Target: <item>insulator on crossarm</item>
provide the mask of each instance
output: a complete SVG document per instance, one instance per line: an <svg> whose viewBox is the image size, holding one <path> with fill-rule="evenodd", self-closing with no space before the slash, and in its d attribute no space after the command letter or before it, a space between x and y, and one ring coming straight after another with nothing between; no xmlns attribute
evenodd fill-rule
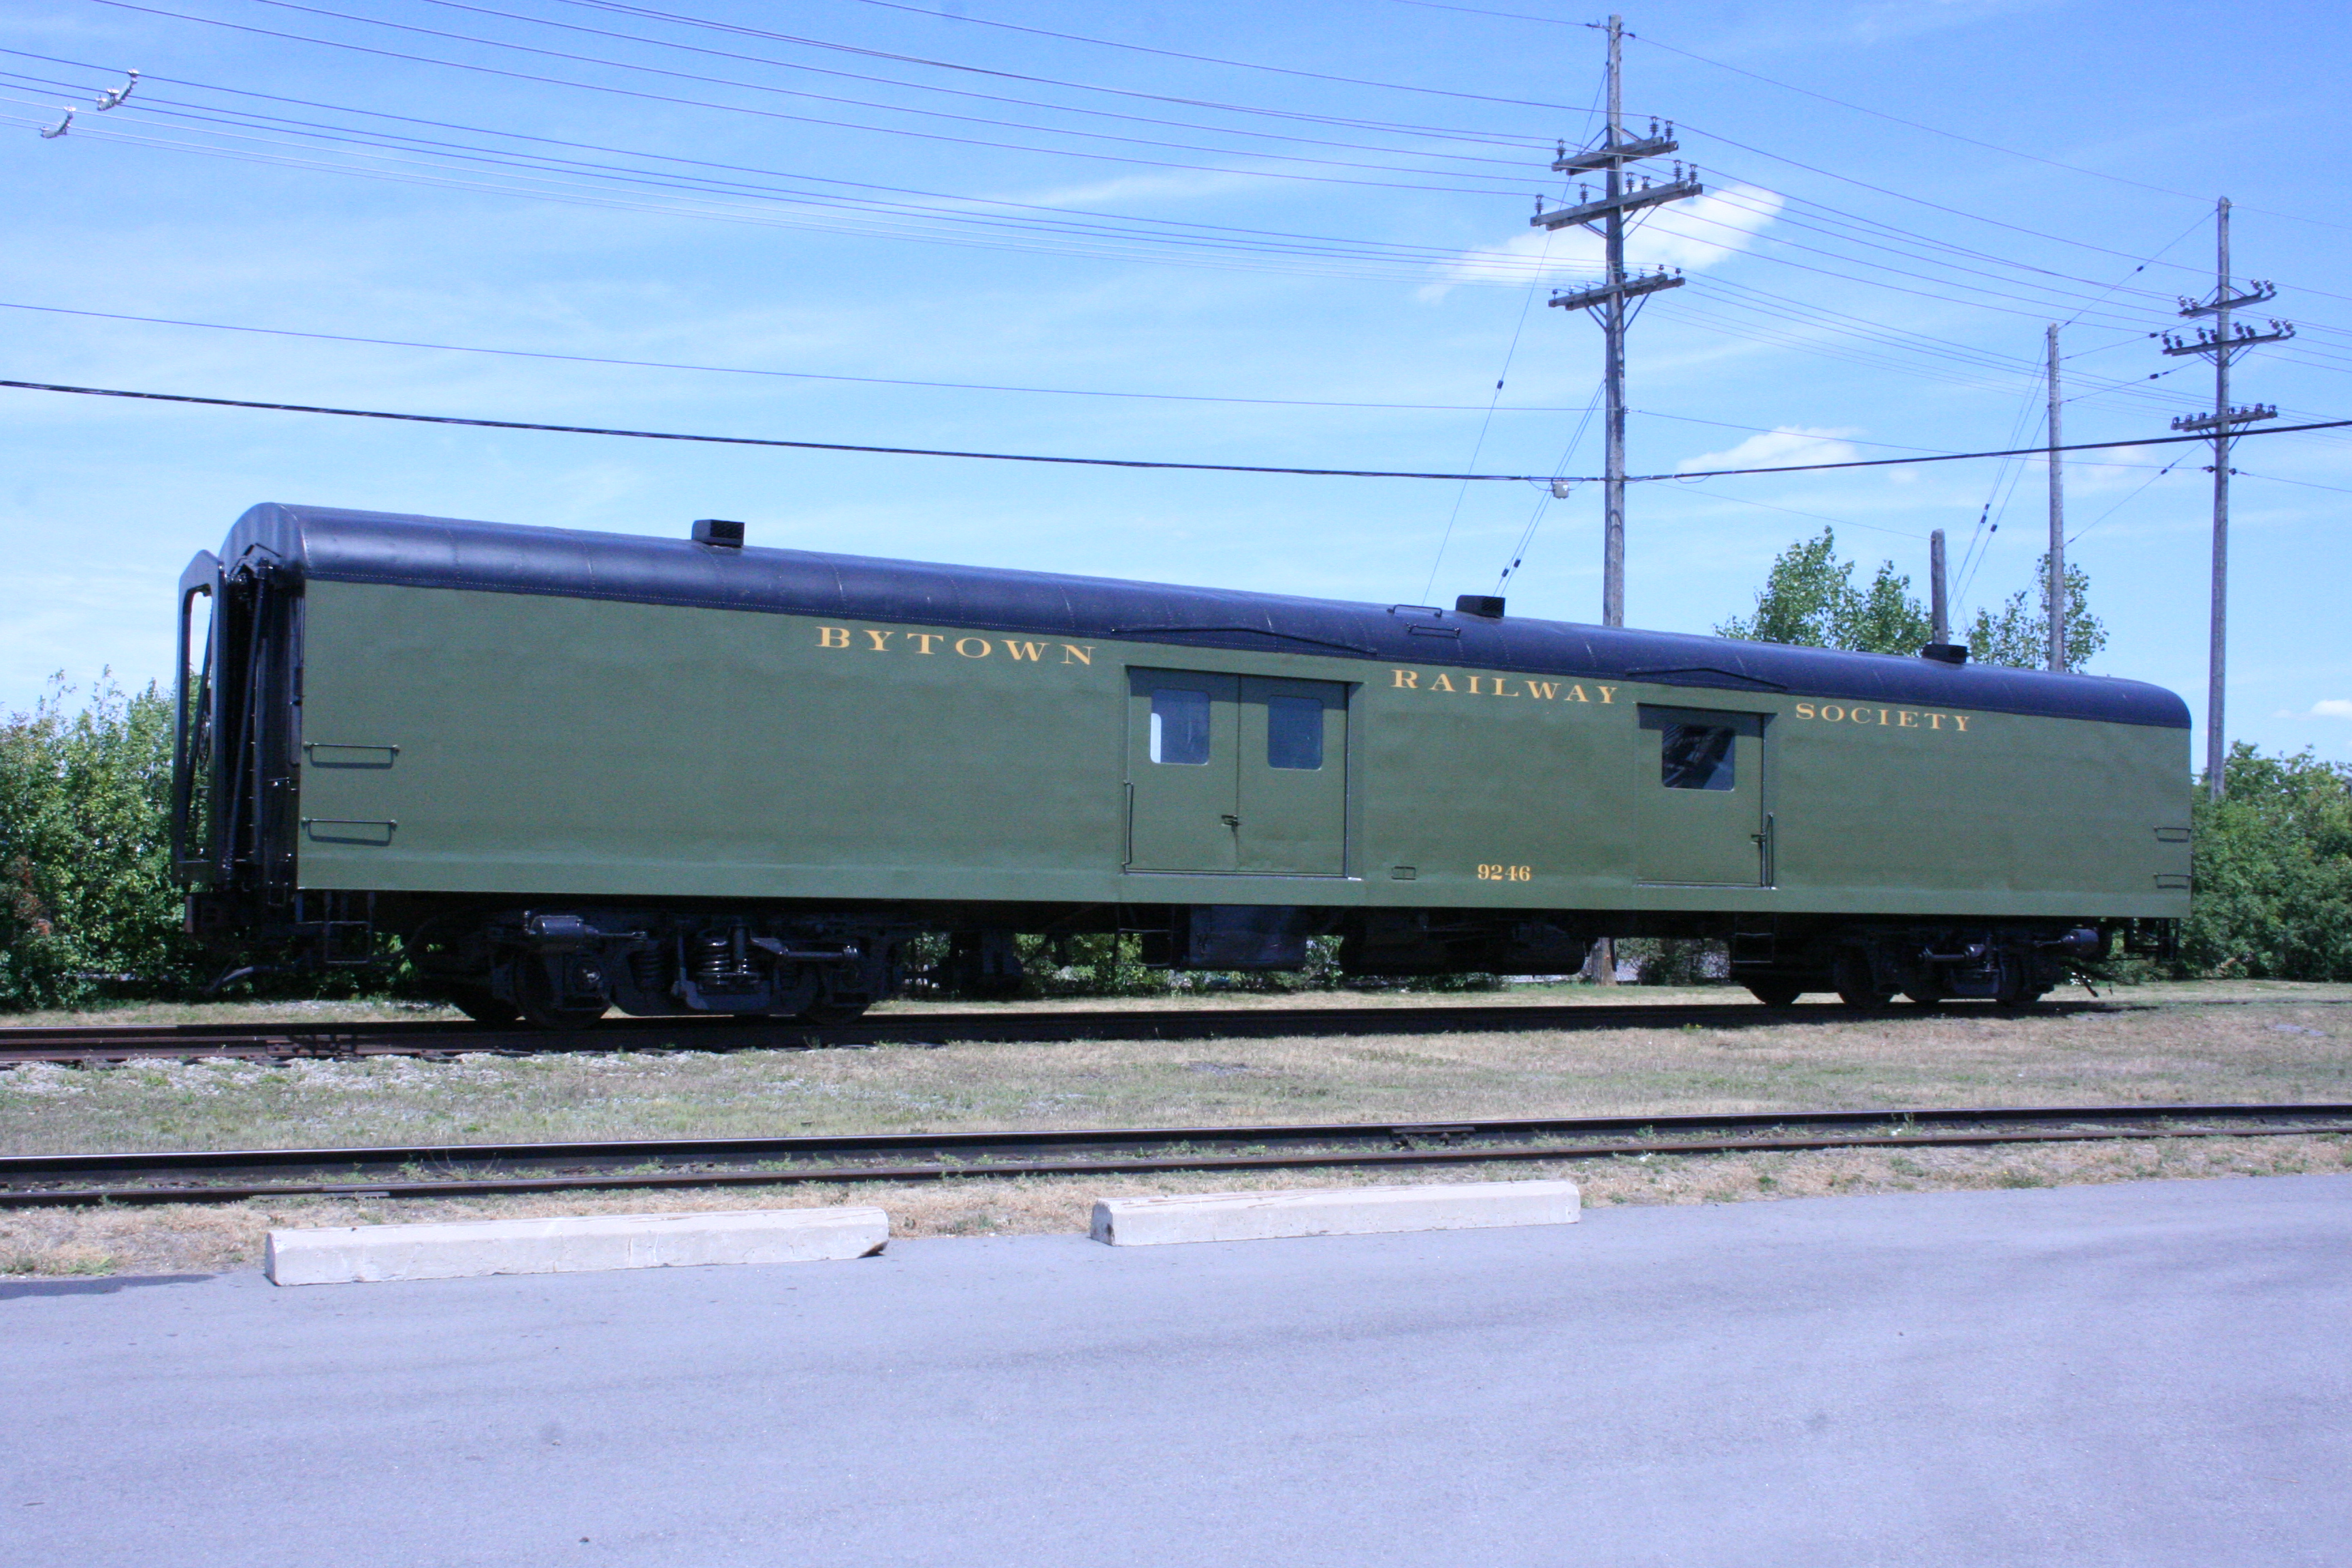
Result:
<svg viewBox="0 0 2352 1568"><path fill-rule="evenodd" d="M102 112L109 110L123 102L131 93L138 84L141 73L134 68L128 71L126 82L119 88L110 89L103 93L95 104L96 110Z"/></svg>
<svg viewBox="0 0 2352 1568"><path fill-rule="evenodd" d="M69 106L63 109L63 118L54 125L39 130L41 139L58 139L67 134L73 121L75 110Z"/></svg>

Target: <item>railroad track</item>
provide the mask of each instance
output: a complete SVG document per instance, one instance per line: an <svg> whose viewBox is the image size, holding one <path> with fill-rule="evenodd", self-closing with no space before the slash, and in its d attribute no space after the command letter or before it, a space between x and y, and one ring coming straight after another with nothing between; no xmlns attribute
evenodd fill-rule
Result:
<svg viewBox="0 0 2352 1568"><path fill-rule="evenodd" d="M648 1020L615 1017L571 1032L496 1027L436 1021L306 1024L284 1023L0 1029L0 1066L30 1062L106 1066L140 1060L352 1058L379 1056L443 1058L457 1055L850 1047L871 1046L1071 1040L1184 1040L1334 1035L1607 1029L1631 1027L1745 1027L1803 1021L1853 1021L1857 1015L1832 1001L1774 1009L1742 1001L1688 1005L1453 1005L1416 1006L883 1014L839 1026L706 1016ZM2040 1003L2024 1011L2047 1016L2114 1010L2114 1003ZM1994 1005L1962 1003L1946 1010L1984 1012Z"/></svg>
<svg viewBox="0 0 2352 1568"><path fill-rule="evenodd" d="M1909 1148L2352 1132L2352 1103L1958 1109L1392 1123L1040 1131L336 1149L0 1156L0 1207L226 1202L295 1196L440 1197L574 1190L627 1190L995 1177L1328 1167L1405 1168L1446 1164L1877 1147Z"/></svg>

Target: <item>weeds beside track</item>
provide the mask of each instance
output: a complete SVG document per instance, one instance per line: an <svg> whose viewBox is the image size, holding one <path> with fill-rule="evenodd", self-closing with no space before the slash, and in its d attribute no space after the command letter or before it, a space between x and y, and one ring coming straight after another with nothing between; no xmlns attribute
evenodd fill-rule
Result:
<svg viewBox="0 0 2352 1568"><path fill-rule="evenodd" d="M1385 1167L1875 1147L1911 1148L2352 1132L2352 1103L1940 1109L1729 1115L1479 1121L1444 1124L1345 1124L1036 1131L417 1147L0 1156L0 1207L229 1202L286 1196L443 1197L566 1190L760 1186L793 1184L1326 1167Z"/></svg>

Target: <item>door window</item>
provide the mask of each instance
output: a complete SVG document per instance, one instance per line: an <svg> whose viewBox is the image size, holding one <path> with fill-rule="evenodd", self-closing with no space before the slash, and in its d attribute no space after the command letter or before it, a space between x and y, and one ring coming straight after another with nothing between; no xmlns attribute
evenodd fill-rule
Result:
<svg viewBox="0 0 2352 1568"><path fill-rule="evenodd" d="M1162 686L1152 690L1150 698L1149 752L1150 762L1165 764L1199 765L1210 763L1212 751L1212 698L1206 690Z"/></svg>
<svg viewBox="0 0 2352 1568"><path fill-rule="evenodd" d="M1266 699L1267 735L1267 766L1276 769L1318 772L1323 765L1326 702L1316 697L1276 695Z"/></svg>
<svg viewBox="0 0 2352 1568"><path fill-rule="evenodd" d="M1688 722L1669 722L1661 729L1661 782L1665 788L1728 791L1737 787L1737 729L1727 726Z"/></svg>

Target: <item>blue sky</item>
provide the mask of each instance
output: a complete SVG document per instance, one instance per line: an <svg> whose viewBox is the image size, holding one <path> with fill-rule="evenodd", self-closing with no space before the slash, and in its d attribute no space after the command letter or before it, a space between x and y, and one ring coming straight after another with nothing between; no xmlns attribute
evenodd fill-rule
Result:
<svg viewBox="0 0 2352 1568"><path fill-rule="evenodd" d="M1536 0L1311 0L1288 5L580 0L11 0L0 7L0 171L10 195L0 267L0 377L276 401L823 441L1265 465L1591 474L1599 331L1542 300L1591 273L1591 246L1528 228L1555 141L1590 138L1603 57L1591 15ZM2340 10L2302 1L2232 14L2220 46L2204 6L1989 0L1709 5L1629 5L1628 114L1673 118L1710 196L1652 218L1634 253L1691 279L1647 303L1632 340L1634 472L2005 447L2041 439L2042 329L2064 321L2067 439L2142 439L2211 403L2210 374L2151 339L2212 283L2212 198L2232 197L2238 275L2273 279L2299 336L2242 363L2236 392L2304 418L2352 417L2352 279L2343 273L2346 36ZM757 543L1402 602L1491 591L1532 522L1513 613L1598 618L1600 489L1159 472L738 448L402 425L0 391L0 526L14 587L0 623L0 710L26 707L50 674L166 673L172 581L246 506L266 499L676 536L699 515L746 519ZM1832 521L1848 552L1925 577L1929 530L1949 533L1966 613L2026 584L2047 529L2041 465L1971 462L1645 484L1629 500L1629 622L1699 632L1745 609L1774 553ZM2337 632L2351 559L2352 430L2244 441L2233 510L2231 736L2352 759L2352 658ZM2145 447L2069 466L2068 527L2113 640L2093 668L2166 683L2203 709L2210 486L2201 448ZM92 108L133 67L142 82L119 109Z"/></svg>

